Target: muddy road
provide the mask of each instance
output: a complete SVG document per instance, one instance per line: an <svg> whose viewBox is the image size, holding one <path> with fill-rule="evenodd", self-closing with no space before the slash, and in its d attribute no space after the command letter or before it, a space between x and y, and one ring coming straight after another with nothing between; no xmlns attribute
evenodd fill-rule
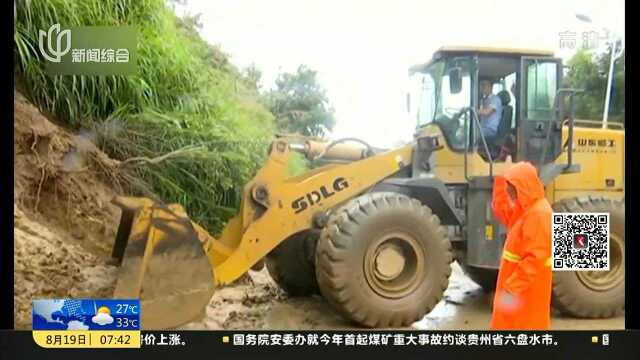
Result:
<svg viewBox="0 0 640 360"><path fill-rule="evenodd" d="M241 283L228 287L218 289L206 311L206 318L186 325L182 329L216 329L247 330L254 329L271 330L354 329L353 325L345 321L319 296L303 298L289 298L278 289L265 270L258 272L250 272L249 277ZM444 298L433 311L420 321L413 324L413 328L421 330L487 330L490 319L490 295L483 292L481 288L465 276L459 266L454 262L450 283ZM552 319L552 328L557 330L624 329L624 316L608 319L578 319L567 317L554 313Z"/></svg>

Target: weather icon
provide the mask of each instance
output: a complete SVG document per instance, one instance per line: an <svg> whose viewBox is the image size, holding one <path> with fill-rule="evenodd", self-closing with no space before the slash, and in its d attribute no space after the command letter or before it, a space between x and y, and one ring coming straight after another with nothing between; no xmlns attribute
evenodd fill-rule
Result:
<svg viewBox="0 0 640 360"><path fill-rule="evenodd" d="M113 323L114 319L113 318L110 314L111 312L109 308L105 306L102 306L97 310L96 315L92 317L92 322L102 326Z"/></svg>
<svg viewBox="0 0 640 360"><path fill-rule="evenodd" d="M69 321L67 325L67 330L89 330L89 326L85 325L82 321L72 320L74 321Z"/></svg>

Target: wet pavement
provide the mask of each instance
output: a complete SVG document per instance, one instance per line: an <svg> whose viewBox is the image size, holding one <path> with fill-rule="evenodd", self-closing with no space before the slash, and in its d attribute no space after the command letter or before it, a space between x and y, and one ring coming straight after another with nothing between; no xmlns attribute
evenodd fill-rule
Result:
<svg viewBox="0 0 640 360"><path fill-rule="evenodd" d="M183 329L270 330L307 330L362 329L347 321L330 306L321 296L305 297L287 297L275 284L265 269L258 272L250 271L248 280L239 282L234 285L218 289L207 308L205 319L186 325ZM420 321L412 325L413 329L426 330L488 330L491 315L490 295L465 276L458 264L454 262L449 286L442 301L426 316ZM610 319L579 319L567 317L555 313L552 317L552 330L599 330L624 329L624 316Z"/></svg>

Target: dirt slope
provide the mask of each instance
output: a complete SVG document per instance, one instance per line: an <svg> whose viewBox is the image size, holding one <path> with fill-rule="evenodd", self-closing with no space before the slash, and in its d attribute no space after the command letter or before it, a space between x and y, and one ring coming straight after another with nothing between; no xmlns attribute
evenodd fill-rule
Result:
<svg viewBox="0 0 640 360"><path fill-rule="evenodd" d="M94 147L91 133L75 134L51 122L16 91L14 103L15 110L14 135L14 254L14 296L16 329L29 329L31 325L31 300L39 298L90 297L109 297L114 290L117 268L107 265L119 221L119 209L109 202L121 190L116 178L110 170L116 162ZM192 329L221 328L247 329L264 327L263 319L272 304L285 299L265 270L246 277L234 284L216 292L207 310L207 319L185 326Z"/></svg>
<svg viewBox="0 0 640 360"><path fill-rule="evenodd" d="M20 94L16 92L14 103L14 172L14 286L15 320L17 328L29 328L31 323L31 300L38 298L65 297L97 297L106 296L112 292L116 269L105 264L115 233L119 219L119 210L109 202L115 193L110 184L106 184L95 170L98 163L109 167L109 159L92 145L89 138L74 135L50 122Z"/></svg>

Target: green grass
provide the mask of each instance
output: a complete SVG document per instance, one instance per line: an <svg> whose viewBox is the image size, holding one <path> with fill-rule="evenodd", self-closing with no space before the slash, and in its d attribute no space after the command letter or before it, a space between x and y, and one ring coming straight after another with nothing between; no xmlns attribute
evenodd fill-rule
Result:
<svg viewBox="0 0 640 360"><path fill-rule="evenodd" d="M294 152L291 153L290 161L288 165L288 175L290 177L299 175L307 171L311 168L310 162L301 154Z"/></svg>
<svg viewBox="0 0 640 360"><path fill-rule="evenodd" d="M235 213L243 186L261 164L274 131L273 117L258 101L258 93L244 85L237 69L230 65L226 55L216 48L209 45L172 13L163 0L16 0L15 5L15 21L14 44L15 72L29 99L58 122L73 128L90 128L98 131L101 148L114 158L120 160L138 156L155 157L189 146L197 148L184 155L155 164L126 167L136 180L130 184L128 191L134 194L145 194L145 189L166 202L178 202L185 206L192 217L213 232L219 231L226 220ZM46 29L58 22L63 28L94 25L135 25L138 30L138 73L131 76L50 76L45 73L44 61L38 51L37 35L39 29Z"/></svg>

